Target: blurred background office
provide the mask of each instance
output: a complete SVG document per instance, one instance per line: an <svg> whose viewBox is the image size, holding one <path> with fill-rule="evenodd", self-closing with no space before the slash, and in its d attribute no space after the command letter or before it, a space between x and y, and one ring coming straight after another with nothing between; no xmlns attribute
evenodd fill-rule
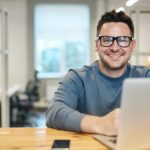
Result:
<svg viewBox="0 0 150 150"><path fill-rule="evenodd" d="M150 37L149 39L150 31L149 29L150 25L150 0L0 0L0 78L0 127L13 127L24 126L45 127L45 111L51 99L53 94L57 87L58 82L63 76L69 68L79 68L85 64L89 64L93 61L98 58L95 50L96 28L97 22L104 12L110 10L115 9L118 11L123 10L127 12L134 20L137 44L135 51L130 61L133 64L146 65L150 67Z"/></svg>

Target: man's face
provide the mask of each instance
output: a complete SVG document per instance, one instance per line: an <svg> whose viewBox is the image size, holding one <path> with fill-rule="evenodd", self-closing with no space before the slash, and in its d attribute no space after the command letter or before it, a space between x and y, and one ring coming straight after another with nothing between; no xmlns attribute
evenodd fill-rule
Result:
<svg viewBox="0 0 150 150"><path fill-rule="evenodd" d="M100 67L101 69L113 71L114 70L119 70L123 68L124 68L130 57L132 51L135 46L135 41L133 40L131 40L129 46L125 47L123 47L119 46L116 40L114 40L113 44L107 47L102 46L100 40L97 40L96 43L96 45L100 60ZM112 23L107 23L103 24L103 25L99 34L101 36L113 36L111 37L126 36L131 37L130 29L129 28L126 24L121 22L116 23L114 22L110 22Z"/></svg>

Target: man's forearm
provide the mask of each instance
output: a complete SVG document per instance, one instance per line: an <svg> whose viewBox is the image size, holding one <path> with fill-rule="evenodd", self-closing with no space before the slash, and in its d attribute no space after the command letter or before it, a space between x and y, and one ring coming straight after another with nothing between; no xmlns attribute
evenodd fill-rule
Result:
<svg viewBox="0 0 150 150"><path fill-rule="evenodd" d="M66 105L61 105L60 103L56 103L54 104L49 106L49 107L46 112L46 123L48 127L51 127L59 129L73 131L77 132L81 132L80 127L80 125L81 121L85 114L83 114L77 111L65 106Z"/></svg>

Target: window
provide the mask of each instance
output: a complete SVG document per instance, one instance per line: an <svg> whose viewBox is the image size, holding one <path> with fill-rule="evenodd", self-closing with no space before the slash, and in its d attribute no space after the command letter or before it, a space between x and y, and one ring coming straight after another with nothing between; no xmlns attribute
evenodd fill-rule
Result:
<svg viewBox="0 0 150 150"><path fill-rule="evenodd" d="M40 4L35 7L34 16L35 16L34 21L34 34L35 46L34 44L35 50L35 69L39 71L39 77L42 78L56 77L60 77L65 74L68 69L73 68L78 68L84 65L89 63L89 11L89 7L85 5L74 5L70 4L66 5L60 4Z"/></svg>

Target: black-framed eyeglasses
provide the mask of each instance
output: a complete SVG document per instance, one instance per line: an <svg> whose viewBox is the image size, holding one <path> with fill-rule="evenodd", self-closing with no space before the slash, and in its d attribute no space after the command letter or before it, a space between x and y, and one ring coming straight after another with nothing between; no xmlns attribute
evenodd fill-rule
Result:
<svg viewBox="0 0 150 150"><path fill-rule="evenodd" d="M116 37L110 36L99 36L98 35L97 40L101 40L100 41L101 46L106 47L111 47L109 46L113 45L114 41L116 40L118 45L121 47L127 47L131 44L129 43L134 39L132 37L128 36L120 36Z"/></svg>

